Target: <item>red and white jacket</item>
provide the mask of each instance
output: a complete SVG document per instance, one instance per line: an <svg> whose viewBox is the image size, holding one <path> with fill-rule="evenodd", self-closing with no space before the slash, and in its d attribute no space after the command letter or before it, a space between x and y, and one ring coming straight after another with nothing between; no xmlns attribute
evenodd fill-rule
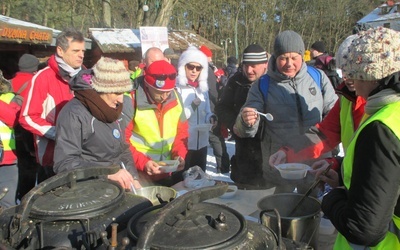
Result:
<svg viewBox="0 0 400 250"><path fill-rule="evenodd" d="M67 102L73 98L73 94L68 85L68 81L61 76L59 67L55 59L55 54L49 58L47 67L40 71L33 77L23 104L19 121L24 128L35 135L36 149L36 156L39 163L43 166L53 166L53 160L55 141L55 130L56 120L61 109Z"/></svg>

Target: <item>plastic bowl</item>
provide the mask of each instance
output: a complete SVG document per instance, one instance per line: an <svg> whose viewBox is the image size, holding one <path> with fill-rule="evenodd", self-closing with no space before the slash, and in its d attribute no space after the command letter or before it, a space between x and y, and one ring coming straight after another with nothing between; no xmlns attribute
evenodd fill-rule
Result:
<svg viewBox="0 0 400 250"><path fill-rule="evenodd" d="M177 170L179 164L179 160L166 160L158 162L160 169L162 169L167 173L178 171Z"/></svg>
<svg viewBox="0 0 400 250"><path fill-rule="evenodd" d="M225 199L231 198L234 197L238 189L238 187L234 185L229 185L227 190L224 194L220 196L220 198Z"/></svg>
<svg viewBox="0 0 400 250"><path fill-rule="evenodd" d="M298 179L302 179L306 176L307 172L307 171L311 169L311 167L305 164L299 163L288 163L284 164L280 164L276 166L275 166L279 171L281 175L282 178L287 179L294 180Z"/></svg>
<svg viewBox="0 0 400 250"><path fill-rule="evenodd" d="M175 189L169 187L161 186L148 186L150 187L145 187L136 190L137 194L138 195L146 198L151 201L153 205L159 205L160 203L159 199L157 198L157 194L160 194L161 198L164 202L168 202L173 199L177 198L177 193Z"/></svg>

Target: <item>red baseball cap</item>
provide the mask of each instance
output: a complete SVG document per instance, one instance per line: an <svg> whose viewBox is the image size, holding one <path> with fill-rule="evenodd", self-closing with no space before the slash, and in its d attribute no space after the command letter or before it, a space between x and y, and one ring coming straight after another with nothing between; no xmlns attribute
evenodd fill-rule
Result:
<svg viewBox="0 0 400 250"><path fill-rule="evenodd" d="M147 84L153 88L162 91L169 91L173 89L174 89L176 80L177 73L175 67L171 64L164 60L154 61L145 71L145 74L144 79Z"/></svg>

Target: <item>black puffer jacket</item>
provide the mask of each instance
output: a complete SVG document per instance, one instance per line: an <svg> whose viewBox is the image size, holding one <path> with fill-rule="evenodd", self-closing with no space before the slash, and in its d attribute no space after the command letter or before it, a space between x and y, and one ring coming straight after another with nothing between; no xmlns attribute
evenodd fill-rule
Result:
<svg viewBox="0 0 400 250"><path fill-rule="evenodd" d="M260 141L257 136L254 138L240 138L233 134L236 143L235 146L235 156L232 157L231 162L231 177L234 182L244 184L258 186L262 186L263 181L262 176L262 169L261 148ZM220 121L232 131L236 118L245 102L247 97L247 94L252 84L242 72L238 71L229 79L227 84L224 88L221 98L215 108L215 111Z"/></svg>

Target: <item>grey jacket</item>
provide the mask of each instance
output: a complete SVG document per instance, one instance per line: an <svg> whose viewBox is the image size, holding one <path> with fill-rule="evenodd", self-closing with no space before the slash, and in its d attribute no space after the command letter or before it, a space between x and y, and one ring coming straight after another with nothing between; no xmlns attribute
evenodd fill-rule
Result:
<svg viewBox="0 0 400 250"><path fill-rule="evenodd" d="M54 157L54 171L58 173L77 168L95 166L104 166L119 165L123 162L127 170L131 173L133 177L137 177L137 172L129 146L125 140L125 128L129 119L126 114L129 107L123 109L121 116L116 122L110 123L105 123L96 119L80 101L74 98L66 104L61 111L58 117L56 125L56 143Z"/></svg>
<svg viewBox="0 0 400 250"><path fill-rule="evenodd" d="M266 121L264 117L260 123L260 116L254 126L248 127L243 121L240 113L236 120L235 125L242 137L254 137L259 129L262 129L261 138L262 142L263 164L263 168L269 167L268 162L271 153L275 153L280 147L287 145L290 140L296 135L302 134L312 126L321 121L324 116L329 112L338 98L327 76L321 70L321 88L319 88L307 71L307 65L303 63L302 68L294 78L289 77L280 73L276 68L275 58L271 57L267 74L270 76L267 100L264 104L264 97L260 89L260 84L259 80L254 83L249 91L244 107L251 107L256 109L261 112L273 114L273 121Z"/></svg>

